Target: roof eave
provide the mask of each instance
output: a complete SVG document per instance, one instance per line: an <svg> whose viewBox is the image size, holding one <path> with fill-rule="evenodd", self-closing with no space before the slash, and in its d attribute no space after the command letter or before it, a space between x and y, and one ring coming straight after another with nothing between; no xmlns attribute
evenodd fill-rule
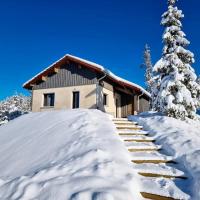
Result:
<svg viewBox="0 0 200 200"><path fill-rule="evenodd" d="M126 81L119 80L114 77L108 73L107 72L106 69L99 65L94 63L95 64L89 64L93 62L84 62L83 59L80 58L80 59L74 56L67 54L66 55L62 57L62 58L55 62L51 65L43 70L43 71L39 73L31 79L25 83L23 84L23 88L30 90L31 90L33 86L37 80L41 80L42 76L47 76L54 68L59 67L62 62L68 61L75 62L79 64L87 67L98 72L107 73L107 75L110 78L121 85L123 85L133 89L144 94L146 97L151 98L147 91L146 91L140 87L138 85L138 87L128 83L129 81L124 82ZM137 85L136 83L135 85ZM96 67L97 66L99 67Z"/></svg>

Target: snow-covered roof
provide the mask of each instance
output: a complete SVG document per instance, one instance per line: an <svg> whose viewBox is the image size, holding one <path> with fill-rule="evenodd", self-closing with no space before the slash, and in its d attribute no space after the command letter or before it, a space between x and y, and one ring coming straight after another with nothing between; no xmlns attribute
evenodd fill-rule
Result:
<svg viewBox="0 0 200 200"><path fill-rule="evenodd" d="M42 76L50 70L51 70L62 61L67 59L72 61L77 62L84 65L84 64L88 66L87 67L93 68L97 70L106 74L107 74L107 76L118 82L120 84L122 84L132 88L140 90L143 93L149 97L151 96L149 92L148 92L142 87L137 84L134 83L124 79L116 75L109 70L103 66L93 62L68 54L62 57L62 58L55 62L51 65L43 70L43 71L39 73L35 76L23 84L23 87L27 89L29 89L31 84L33 84L33 83L37 78Z"/></svg>

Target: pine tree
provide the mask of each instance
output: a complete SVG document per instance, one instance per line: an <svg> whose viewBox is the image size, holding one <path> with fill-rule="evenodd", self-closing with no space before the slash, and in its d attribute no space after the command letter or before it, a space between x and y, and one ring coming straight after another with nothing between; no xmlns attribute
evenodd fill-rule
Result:
<svg viewBox="0 0 200 200"><path fill-rule="evenodd" d="M198 90L198 101L199 105L198 106L198 110L200 110L200 90ZM199 86L200 88L200 74L197 79L197 83Z"/></svg>
<svg viewBox="0 0 200 200"><path fill-rule="evenodd" d="M146 68L145 72L145 76L146 90L150 93L151 93L152 83L152 70L153 68L151 60L151 53L150 48L146 43L144 51L144 64L141 65L144 66Z"/></svg>
<svg viewBox="0 0 200 200"><path fill-rule="evenodd" d="M200 88L197 82L197 77L194 70L191 65L194 63L194 54L184 48L191 43L185 38L185 33L181 30L182 26L181 19L185 16L181 13L183 12L174 6L177 0L168 0L168 11L163 14L161 23L165 28L163 39L164 45L162 58L157 62L153 69L154 75L154 81L156 81L156 84L154 84L153 97L153 103L154 109L163 113L171 117L185 119L186 117L193 118L195 117L197 106L198 108L198 101Z"/></svg>
<svg viewBox="0 0 200 200"><path fill-rule="evenodd" d="M197 83L200 84L200 74L197 79Z"/></svg>

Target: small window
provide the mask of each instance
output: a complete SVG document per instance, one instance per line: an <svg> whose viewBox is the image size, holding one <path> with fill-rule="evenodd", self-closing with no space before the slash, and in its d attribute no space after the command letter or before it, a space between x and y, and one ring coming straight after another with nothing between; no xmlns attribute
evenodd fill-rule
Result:
<svg viewBox="0 0 200 200"><path fill-rule="evenodd" d="M72 108L75 109L79 108L79 106L80 102L79 104L80 98L80 94L77 90L76 92L73 92L73 103Z"/></svg>
<svg viewBox="0 0 200 200"><path fill-rule="evenodd" d="M48 94L44 94L44 107L54 107L55 95L54 93L50 93Z"/></svg>
<svg viewBox="0 0 200 200"><path fill-rule="evenodd" d="M103 105L108 105L108 95L107 94L103 94Z"/></svg>

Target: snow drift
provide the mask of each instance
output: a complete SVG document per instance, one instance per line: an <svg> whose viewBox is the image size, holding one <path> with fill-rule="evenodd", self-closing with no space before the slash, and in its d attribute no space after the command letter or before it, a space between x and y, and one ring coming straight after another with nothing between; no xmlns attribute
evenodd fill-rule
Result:
<svg viewBox="0 0 200 200"><path fill-rule="evenodd" d="M94 110L71 110L67 111L57 111L51 112L33 113L22 116L0 127L0 199L9 200L13 200L17 199L24 200L34 199L47 200L55 199L64 200L120 200L124 199L129 200L136 199L140 199L137 178L132 168L131 159L125 147L118 137L115 128L107 114Z"/></svg>
<svg viewBox="0 0 200 200"><path fill-rule="evenodd" d="M144 126L144 129L149 131L156 140L158 144L162 144L162 148L165 154L172 156L176 159L178 168L186 173L188 180L186 185L179 185L182 190L190 195L192 200L200 200L200 193L199 189L200 181L200 121L196 121L188 119L187 121L183 121L168 117L157 114L157 113L150 112L148 113L143 113L138 116L130 116L129 119L139 122L139 124Z"/></svg>

